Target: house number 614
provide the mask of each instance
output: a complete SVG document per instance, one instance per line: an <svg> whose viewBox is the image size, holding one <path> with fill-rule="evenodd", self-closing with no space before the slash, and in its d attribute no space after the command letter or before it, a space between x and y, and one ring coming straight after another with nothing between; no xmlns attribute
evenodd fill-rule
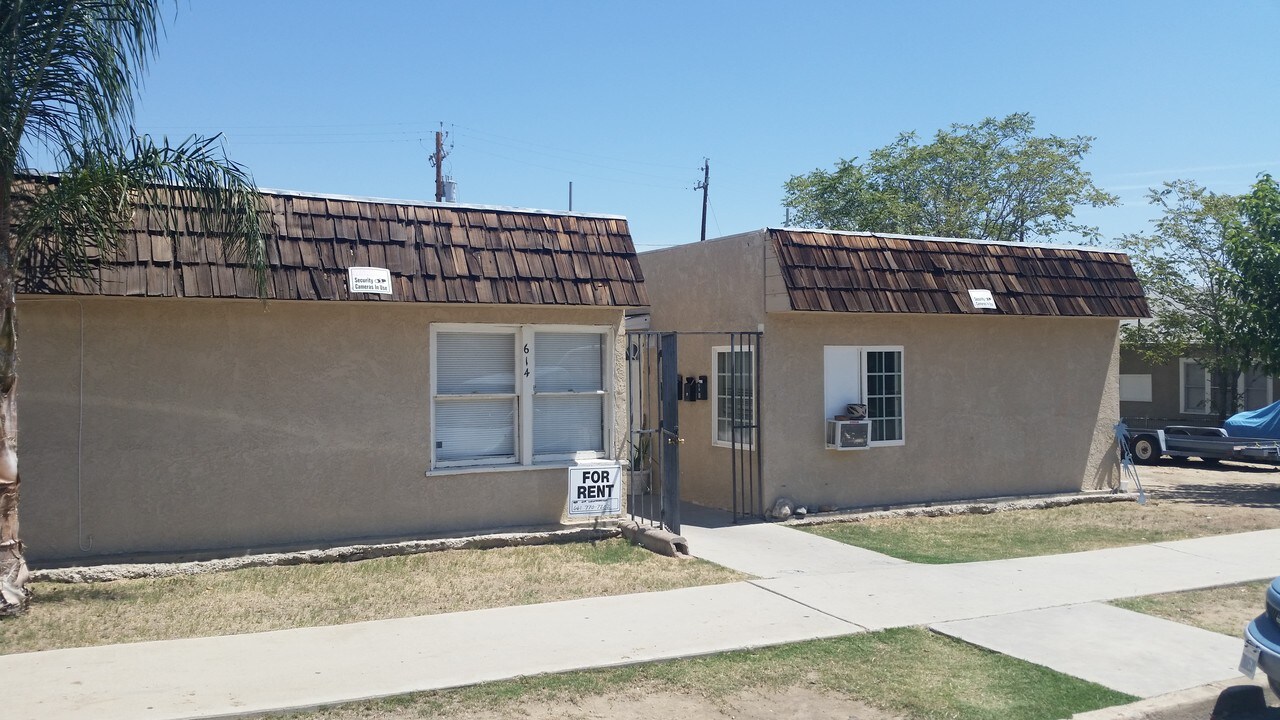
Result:
<svg viewBox="0 0 1280 720"><path fill-rule="evenodd" d="M529 360L530 348L528 344L523 345L524 361L524 370L523 374L525 378L530 376L529 364Z"/></svg>

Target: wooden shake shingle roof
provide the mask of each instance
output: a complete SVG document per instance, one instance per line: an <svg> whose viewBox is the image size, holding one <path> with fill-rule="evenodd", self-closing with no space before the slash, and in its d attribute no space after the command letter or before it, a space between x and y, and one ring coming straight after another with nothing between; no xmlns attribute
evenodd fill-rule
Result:
<svg viewBox="0 0 1280 720"><path fill-rule="evenodd" d="M1126 254L1090 249L840 232L769 229L770 237L793 310L813 311L984 314L1136 318L1150 316L1144 293ZM990 290L997 309L975 309L970 290Z"/></svg>
<svg viewBox="0 0 1280 720"><path fill-rule="evenodd" d="M266 298L281 300L374 300L420 302L524 304L628 307L649 304L626 219L620 217L554 213L522 209L351 198L264 191L272 228L265 245L269 263ZM219 240L201 234L193 221L181 222L177 238L168 233L158 208L137 207L132 228L124 233L118 256L100 259L101 284L77 279L62 287L23 285L22 292L153 297L258 298L254 275L244 264L225 258ZM392 278L392 295L349 293L346 268L353 266L387 268Z"/></svg>

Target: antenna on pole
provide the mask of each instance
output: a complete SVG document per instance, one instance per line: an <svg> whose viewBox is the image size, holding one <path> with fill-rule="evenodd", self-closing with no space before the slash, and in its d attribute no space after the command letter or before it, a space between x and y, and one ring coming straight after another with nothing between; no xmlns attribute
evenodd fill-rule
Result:
<svg viewBox="0 0 1280 720"><path fill-rule="evenodd" d="M695 190L701 190L703 194L702 203L701 226L700 241L706 241L706 226L708 202L709 176L709 159L704 156L704 163L702 167L704 174L703 180L695 185Z"/></svg>

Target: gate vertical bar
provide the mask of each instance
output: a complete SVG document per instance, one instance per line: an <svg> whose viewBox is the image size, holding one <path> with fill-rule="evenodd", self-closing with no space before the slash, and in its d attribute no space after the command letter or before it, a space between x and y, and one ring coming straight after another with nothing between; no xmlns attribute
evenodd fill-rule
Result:
<svg viewBox="0 0 1280 720"><path fill-rule="evenodd" d="M678 422L679 389L677 379L677 334L664 332L660 337L659 364L659 378L660 405L659 440L662 446L662 492L661 503L662 521L671 532L679 534L680 530L679 463L679 445L681 441Z"/></svg>
<svg viewBox="0 0 1280 720"><path fill-rule="evenodd" d="M729 333L728 371L726 377L728 386L730 443L731 479L733 522L737 523L741 513L741 484L738 469L738 390L736 386L737 376L736 368L737 364L736 347L737 337L736 333Z"/></svg>
<svg viewBox="0 0 1280 720"><path fill-rule="evenodd" d="M755 352L750 356L755 362L755 376L751 385L755 394L755 404L753 408L755 412L755 432L753 437L755 454L755 496L758 503L755 508L756 515L764 515L764 440L762 436L764 429L764 388L762 382L765 374L759 371L764 367L764 332L757 332L755 336Z"/></svg>

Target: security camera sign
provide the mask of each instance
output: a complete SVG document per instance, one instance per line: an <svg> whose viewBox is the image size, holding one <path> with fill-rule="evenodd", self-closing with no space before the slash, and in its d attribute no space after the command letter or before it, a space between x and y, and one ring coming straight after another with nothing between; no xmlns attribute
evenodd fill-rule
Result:
<svg viewBox="0 0 1280 720"><path fill-rule="evenodd" d="M598 516L616 514L621 512L620 494L622 490L620 465L603 467L599 466L569 468L568 513L569 517Z"/></svg>
<svg viewBox="0 0 1280 720"><path fill-rule="evenodd" d="M366 267L353 267L348 267L349 283L349 291L356 293L392 294L390 271L386 268Z"/></svg>

